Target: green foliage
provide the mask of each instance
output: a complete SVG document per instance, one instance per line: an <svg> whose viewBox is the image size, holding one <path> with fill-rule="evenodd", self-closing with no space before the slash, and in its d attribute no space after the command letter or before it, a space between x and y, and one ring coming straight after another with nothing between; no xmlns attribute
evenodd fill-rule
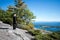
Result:
<svg viewBox="0 0 60 40"><path fill-rule="evenodd" d="M28 30L29 33L34 36L41 34L40 30Z"/></svg>
<svg viewBox="0 0 60 40"><path fill-rule="evenodd" d="M1 9L0 8L0 12L1 16L0 14L0 20L4 22L5 23L12 24L12 16L10 15L12 15L10 11L7 10L5 11Z"/></svg>
<svg viewBox="0 0 60 40"><path fill-rule="evenodd" d="M35 37L34 40L60 40L60 32L55 32L48 34L42 34L40 30L29 30L28 32Z"/></svg>
<svg viewBox="0 0 60 40"><path fill-rule="evenodd" d="M43 40L43 36L44 35L40 34L35 36L35 40Z"/></svg>
<svg viewBox="0 0 60 40"><path fill-rule="evenodd" d="M20 28L27 29L28 30L29 29L33 29L33 27L32 20L30 19L34 19L35 16L34 16L32 12L30 12L30 11L27 7L22 0L15 0L15 7L18 9L15 10L17 15L17 23L22 24L20 25L25 25Z"/></svg>
<svg viewBox="0 0 60 40"><path fill-rule="evenodd" d="M21 0L15 0L15 6L11 6L9 5L8 9L5 11L1 9L0 10L0 20L4 22L4 23L8 23L8 24L12 25L13 21L13 13L16 13L17 15L17 24L25 25L21 28L28 29L26 30L31 29L33 29L32 18L33 20L35 16L33 14L27 7L23 1ZM13 8L15 9L12 9ZM20 27L20 26L19 25L19 27Z"/></svg>
<svg viewBox="0 0 60 40"><path fill-rule="evenodd" d="M51 33L53 34L40 34L35 36L35 39L38 40L60 40L60 34L56 33Z"/></svg>

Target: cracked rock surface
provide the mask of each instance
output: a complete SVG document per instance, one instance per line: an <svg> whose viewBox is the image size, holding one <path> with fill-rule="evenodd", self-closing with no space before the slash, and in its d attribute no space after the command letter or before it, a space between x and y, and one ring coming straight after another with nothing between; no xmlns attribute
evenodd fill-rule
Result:
<svg viewBox="0 0 60 40"><path fill-rule="evenodd" d="M0 40L31 40L31 38L35 38L34 37L27 33L25 32L29 32L27 30L23 30L23 29L16 28L16 30L13 30L12 26L11 26L7 24L5 24L0 21Z"/></svg>

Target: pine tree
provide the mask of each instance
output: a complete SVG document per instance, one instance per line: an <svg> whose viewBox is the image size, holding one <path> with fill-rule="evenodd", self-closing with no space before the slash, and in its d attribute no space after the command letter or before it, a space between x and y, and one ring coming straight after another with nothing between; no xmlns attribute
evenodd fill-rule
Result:
<svg viewBox="0 0 60 40"><path fill-rule="evenodd" d="M23 28L29 29L33 29L33 25L31 20L35 17L32 12L28 9L26 4L21 0L15 0L15 6L10 5L6 11L5 11L3 20L2 21L4 22L12 25L13 21L12 17L13 19L13 14L16 13L17 15L17 25L18 23L21 27L22 24Z"/></svg>
<svg viewBox="0 0 60 40"><path fill-rule="evenodd" d="M33 15L33 13L27 8L27 5L22 0L15 0L15 6L17 10L17 15L18 15L18 17L17 20L20 20L18 21L20 24L23 24L31 28L32 29L32 26L33 26L31 19L35 18L35 16ZM20 22L19 21L20 21Z"/></svg>

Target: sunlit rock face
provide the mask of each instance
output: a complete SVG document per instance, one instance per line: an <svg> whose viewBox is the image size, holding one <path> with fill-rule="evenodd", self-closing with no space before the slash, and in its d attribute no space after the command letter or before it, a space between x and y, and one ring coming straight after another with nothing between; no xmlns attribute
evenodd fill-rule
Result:
<svg viewBox="0 0 60 40"><path fill-rule="evenodd" d="M11 26L7 24L5 24L0 21L0 40L31 40L31 38L35 38L34 37L27 33L25 33L29 31L21 29L17 28L16 30L13 30L12 26Z"/></svg>

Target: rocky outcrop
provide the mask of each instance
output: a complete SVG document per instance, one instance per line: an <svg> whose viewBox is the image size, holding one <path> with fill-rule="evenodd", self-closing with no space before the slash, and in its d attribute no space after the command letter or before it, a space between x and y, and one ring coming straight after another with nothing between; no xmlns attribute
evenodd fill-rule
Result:
<svg viewBox="0 0 60 40"><path fill-rule="evenodd" d="M11 28L13 27L7 24L5 24L0 21L0 40L31 40L31 38L35 38L34 37L27 33L25 33L29 31L21 29L17 28L16 30L14 30Z"/></svg>

